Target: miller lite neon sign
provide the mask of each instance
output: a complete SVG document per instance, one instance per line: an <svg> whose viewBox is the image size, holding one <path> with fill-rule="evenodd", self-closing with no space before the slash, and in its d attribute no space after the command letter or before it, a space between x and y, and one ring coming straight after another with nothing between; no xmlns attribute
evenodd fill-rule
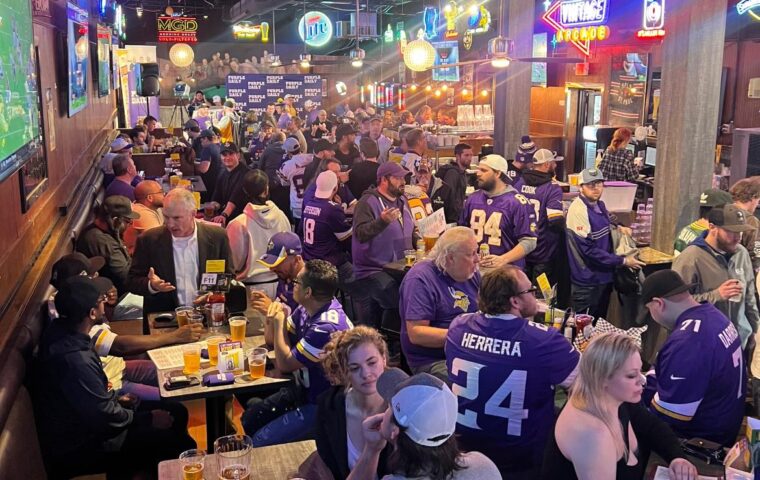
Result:
<svg viewBox="0 0 760 480"><path fill-rule="evenodd" d="M298 27L299 36L308 46L319 47L326 45L332 37L333 33L333 27L332 23L327 15L319 11L312 11L306 13L299 22Z"/></svg>

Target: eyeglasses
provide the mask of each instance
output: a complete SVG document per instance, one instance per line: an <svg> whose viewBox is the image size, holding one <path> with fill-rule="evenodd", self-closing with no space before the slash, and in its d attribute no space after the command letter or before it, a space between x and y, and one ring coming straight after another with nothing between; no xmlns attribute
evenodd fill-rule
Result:
<svg viewBox="0 0 760 480"><path fill-rule="evenodd" d="M534 286L530 288L519 292L514 295L515 297L520 296L527 293L535 293L538 289L538 288Z"/></svg>

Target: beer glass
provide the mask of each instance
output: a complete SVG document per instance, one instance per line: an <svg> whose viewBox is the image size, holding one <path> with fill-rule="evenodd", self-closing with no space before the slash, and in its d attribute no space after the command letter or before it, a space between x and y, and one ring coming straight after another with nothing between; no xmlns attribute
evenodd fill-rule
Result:
<svg viewBox="0 0 760 480"><path fill-rule="evenodd" d="M183 373L186 375L195 374L200 371L200 355L201 349L198 343L184 345L182 346L183 360L184 364Z"/></svg>
<svg viewBox="0 0 760 480"><path fill-rule="evenodd" d="M216 335L218 336L211 336L206 339L208 351L209 361L211 366L215 366L218 364L219 348L219 344L226 341L226 337Z"/></svg>
<svg viewBox="0 0 760 480"><path fill-rule="evenodd" d="M193 312L193 307L189 306L182 306L175 309L175 311L178 327L182 327L188 324L189 317Z"/></svg>
<svg viewBox="0 0 760 480"><path fill-rule="evenodd" d="M257 379L265 376L265 372L267 353L267 348L255 348L248 351L247 354L249 366L249 372L252 379Z"/></svg>
<svg viewBox="0 0 760 480"><path fill-rule="evenodd" d="M232 342L238 341L242 344L245 339L247 321L246 317L242 316L236 316L229 319L230 334L230 338Z"/></svg>
<svg viewBox="0 0 760 480"><path fill-rule="evenodd" d="M216 455L218 467L218 476L219 480L250 480L251 460L253 447L251 438L246 435L229 435L217 439L214 443L214 451Z"/></svg>
<svg viewBox="0 0 760 480"><path fill-rule="evenodd" d="M183 452L180 454L179 459L181 467L181 480L203 480L203 476L206 453L204 450L192 449Z"/></svg>

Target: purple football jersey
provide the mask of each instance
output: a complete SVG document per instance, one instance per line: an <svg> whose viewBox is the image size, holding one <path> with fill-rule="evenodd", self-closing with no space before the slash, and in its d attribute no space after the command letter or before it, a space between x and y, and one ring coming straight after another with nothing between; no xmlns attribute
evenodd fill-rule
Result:
<svg viewBox="0 0 760 480"><path fill-rule="evenodd" d="M518 243L520 239L528 237L536 237L536 217L532 206L527 199L509 186L504 193L490 198L482 189L475 192L467 198L459 221L459 225L467 226L473 229L479 244L487 244L492 255L501 255L513 249ZM525 258L513 263L522 269L525 265Z"/></svg>
<svg viewBox="0 0 760 480"><path fill-rule="evenodd" d="M296 381L308 390L308 402L315 403L317 396L329 387L329 383L325 377L319 360L323 352L324 347L328 342L332 333L353 328L352 323L344 312L341 303L334 297L331 302L318 311L314 316L310 318L304 307L300 306L288 317L286 327L291 346L291 353L304 367L295 373Z"/></svg>
<svg viewBox="0 0 760 480"><path fill-rule="evenodd" d="M429 320L431 327L448 328L450 323L457 315L477 311L477 296L480 283L480 276L478 272L470 279L464 282L457 282L437 268L432 261L427 260L415 264L403 279L400 288L401 346L409 366L417 368L446 358L443 349L423 347L410 342L405 321Z"/></svg>
<svg viewBox="0 0 760 480"><path fill-rule="evenodd" d="M276 292L276 298L282 303L290 307L291 311L295 311L298 306L297 302L294 300L293 295L294 284L291 282L286 282L279 279Z"/></svg>
<svg viewBox="0 0 760 480"><path fill-rule="evenodd" d="M552 182L548 182L541 185L526 185L524 177L520 177L514 185L518 192L528 199L533 208L536 216L537 234L537 242L536 249L527 256L526 260L532 264L548 263L554 258L554 254L560 241L561 232L549 228L550 222L563 217L562 191L560 186Z"/></svg>
<svg viewBox="0 0 760 480"><path fill-rule="evenodd" d="M687 310L681 314L658 355L654 372L648 374L648 390L656 392L650 404L651 410L668 423L681 438L699 437L720 443L725 446L733 445L742 422L746 387L746 370L739 336L733 324L712 304L706 303Z"/></svg>
<svg viewBox="0 0 760 480"><path fill-rule="evenodd" d="M345 215L341 206L328 200L315 198L311 203L305 205L302 213L303 227L303 256L304 260L318 259L325 260L336 266L342 265L348 260L345 248L339 243L350 237L352 233L352 227Z"/></svg>
<svg viewBox="0 0 760 480"><path fill-rule="evenodd" d="M480 313L459 315L450 325L445 346L447 366L453 392L458 396L459 411L456 430L465 449L476 449L488 456L501 468L521 469L539 465L544 451L543 447L554 422L554 385L568 386L574 376L581 355L556 329L509 315L491 316Z"/></svg>

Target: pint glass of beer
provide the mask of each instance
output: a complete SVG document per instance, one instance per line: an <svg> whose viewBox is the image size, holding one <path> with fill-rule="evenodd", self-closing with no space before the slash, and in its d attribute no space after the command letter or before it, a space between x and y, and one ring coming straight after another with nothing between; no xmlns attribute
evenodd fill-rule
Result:
<svg viewBox="0 0 760 480"><path fill-rule="evenodd" d="M246 435L229 435L217 439L214 443L214 449L217 459L219 480L250 480L251 460L253 446L251 438Z"/></svg>
<svg viewBox="0 0 760 480"><path fill-rule="evenodd" d="M182 477L183 480L203 480L203 475L205 462L206 452L198 449L191 449L181 453L179 457L181 467Z"/></svg>

